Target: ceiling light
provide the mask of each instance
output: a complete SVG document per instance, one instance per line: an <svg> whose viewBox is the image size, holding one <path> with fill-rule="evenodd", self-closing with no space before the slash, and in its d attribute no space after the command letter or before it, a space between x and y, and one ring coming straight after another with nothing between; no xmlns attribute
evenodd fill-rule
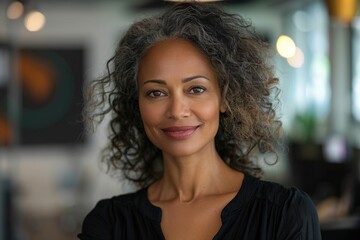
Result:
<svg viewBox="0 0 360 240"><path fill-rule="evenodd" d="M277 50L280 55L285 58L289 58L294 56L296 51L296 47L295 43L290 37L285 35L281 35L278 39L276 45Z"/></svg>
<svg viewBox="0 0 360 240"><path fill-rule="evenodd" d="M21 17L24 11L24 5L19 1L14 1L8 6L7 11L7 17L10 19L17 19Z"/></svg>
<svg viewBox="0 0 360 240"><path fill-rule="evenodd" d="M42 29L45 24L46 19L45 18L44 14L38 11L33 11L31 12L30 12L26 15L24 24L28 31L34 32L39 30Z"/></svg>
<svg viewBox="0 0 360 240"><path fill-rule="evenodd" d="M304 54L301 49L297 47L295 52L294 56L290 57L291 58L287 58L287 63L288 61L289 65L295 68L299 68L303 66L304 62Z"/></svg>

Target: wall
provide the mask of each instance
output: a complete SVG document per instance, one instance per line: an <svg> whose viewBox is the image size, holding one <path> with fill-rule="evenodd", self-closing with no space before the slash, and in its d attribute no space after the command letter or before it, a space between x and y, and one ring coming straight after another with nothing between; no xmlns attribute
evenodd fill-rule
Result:
<svg viewBox="0 0 360 240"><path fill-rule="evenodd" d="M58 214L61 210L81 204L81 216L90 209L101 198L108 197L131 190L131 187L105 174L104 168L99 162L99 152L106 140L106 127L103 123L91 137L86 145L74 147L50 146L29 147L25 148L16 147L5 149L0 148L0 174L9 176L15 186L14 190L17 209L17 215L20 219L24 214L35 217L44 217ZM72 3L72 1L50 1L41 1L40 8L47 17L45 26L41 31L34 33L26 31L20 20L12 21L6 19L4 11L0 11L0 40L10 42L15 48L23 46L54 46L58 47L77 46L84 46L86 50L86 60L85 77L87 81L95 78L105 72L105 62L112 54L119 36L133 20L156 11L142 12L133 12L129 10L128 3L124 1L96 1L85 5ZM228 11L239 12L253 20L255 26L262 32L269 35L270 41L274 41L281 30L281 16L273 11L268 11L264 8L260 11L251 7L228 7ZM6 9L4 2L0 2L0 9Z"/></svg>

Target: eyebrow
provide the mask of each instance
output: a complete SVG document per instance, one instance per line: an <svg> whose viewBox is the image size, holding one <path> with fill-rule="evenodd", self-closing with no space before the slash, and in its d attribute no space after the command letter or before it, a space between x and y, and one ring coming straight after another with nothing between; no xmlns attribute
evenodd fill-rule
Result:
<svg viewBox="0 0 360 240"><path fill-rule="evenodd" d="M194 75L196 76L192 76L182 79L182 83L184 83L197 79L202 78L208 80L209 80L209 78L205 76L201 75ZM142 84L144 85L148 83L167 84L166 83L164 80L156 79L150 79L152 80L147 80Z"/></svg>

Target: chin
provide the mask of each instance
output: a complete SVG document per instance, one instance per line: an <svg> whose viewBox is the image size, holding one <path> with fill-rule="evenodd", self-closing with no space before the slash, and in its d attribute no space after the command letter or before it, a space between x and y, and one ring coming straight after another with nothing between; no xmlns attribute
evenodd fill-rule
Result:
<svg viewBox="0 0 360 240"><path fill-rule="evenodd" d="M200 154L205 154L209 152L209 149L211 152L212 147L209 146L211 145L200 146L196 146L196 144L182 144L175 146L171 146L167 145L166 147L162 149L162 151L164 155L176 158L181 158L194 156ZM215 149L215 145L213 148Z"/></svg>

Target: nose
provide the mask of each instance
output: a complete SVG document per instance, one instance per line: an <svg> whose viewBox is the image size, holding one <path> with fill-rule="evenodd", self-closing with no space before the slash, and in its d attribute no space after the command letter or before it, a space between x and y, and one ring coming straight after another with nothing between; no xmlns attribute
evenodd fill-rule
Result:
<svg viewBox="0 0 360 240"><path fill-rule="evenodd" d="M179 119L185 118L190 116L190 108L189 103L185 96L182 95L184 94L175 94L177 95L172 95L169 100L169 103L167 111L167 116L168 118Z"/></svg>

